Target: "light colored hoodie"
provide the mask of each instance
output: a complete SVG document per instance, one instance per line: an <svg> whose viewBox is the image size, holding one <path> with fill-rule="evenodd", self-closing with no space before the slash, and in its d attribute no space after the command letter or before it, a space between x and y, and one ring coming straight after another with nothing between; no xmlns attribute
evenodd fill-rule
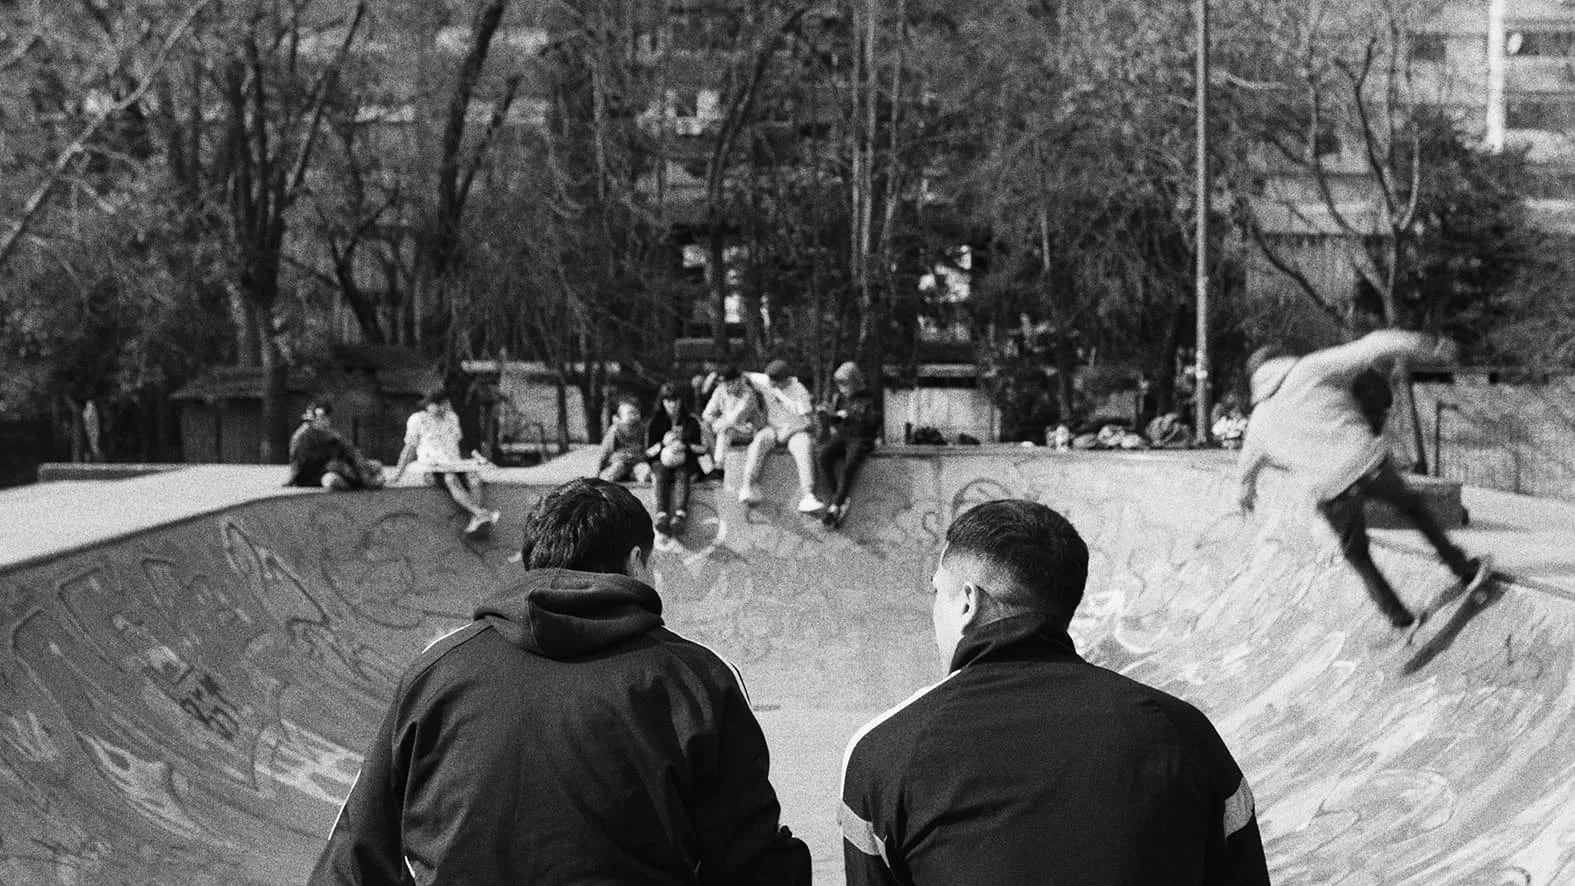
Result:
<svg viewBox="0 0 1575 886"><path fill-rule="evenodd" d="M1357 375L1374 365L1402 358L1425 362L1443 357L1448 341L1432 335L1394 330L1378 330L1355 341L1299 357L1276 357L1259 366L1251 381L1254 406L1238 463L1244 478L1254 477L1265 464L1284 468L1305 485L1315 501L1327 501L1339 495L1365 474L1377 467L1388 454L1386 441L1373 433L1351 388Z"/></svg>

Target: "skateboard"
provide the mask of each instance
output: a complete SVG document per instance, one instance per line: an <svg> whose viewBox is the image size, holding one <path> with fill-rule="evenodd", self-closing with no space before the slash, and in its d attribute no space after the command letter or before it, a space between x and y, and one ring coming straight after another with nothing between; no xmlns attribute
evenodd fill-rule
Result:
<svg viewBox="0 0 1575 886"><path fill-rule="evenodd" d="M1497 574L1490 574L1477 589L1465 595L1466 582L1462 582L1445 589L1424 610L1427 616L1418 618L1418 625L1406 642L1409 647L1426 624L1433 622L1436 627L1402 666L1400 671L1403 676L1415 673L1448 648L1470 620L1503 597L1506 588ZM1445 622L1437 626L1437 618L1442 608L1463 596L1464 598Z"/></svg>
<svg viewBox="0 0 1575 886"><path fill-rule="evenodd" d="M1416 621L1408 632L1406 644L1410 645L1414 639L1438 612L1464 594L1469 582L1467 579L1457 579L1437 593L1415 613Z"/></svg>

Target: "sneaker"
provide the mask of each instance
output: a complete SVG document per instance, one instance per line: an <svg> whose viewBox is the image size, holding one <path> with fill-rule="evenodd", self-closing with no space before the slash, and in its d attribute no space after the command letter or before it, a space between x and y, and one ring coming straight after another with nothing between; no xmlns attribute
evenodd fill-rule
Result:
<svg viewBox="0 0 1575 886"><path fill-rule="evenodd" d="M706 474L703 479L709 481L713 481L720 484L724 482L725 478L725 470L719 467Z"/></svg>
<svg viewBox="0 0 1575 886"><path fill-rule="evenodd" d="M670 522L670 533L674 535L680 534L683 530L686 519L686 512L677 510L674 514Z"/></svg>
<svg viewBox="0 0 1575 886"><path fill-rule="evenodd" d="M750 483L745 483L740 486L738 494L738 500L747 505L752 505L758 503L761 499L761 497L756 489Z"/></svg>
<svg viewBox="0 0 1575 886"><path fill-rule="evenodd" d="M474 534L483 527L487 526L489 522L486 515L473 515L464 531L466 535L470 535Z"/></svg>
<svg viewBox="0 0 1575 886"><path fill-rule="evenodd" d="M826 505L821 501L812 493L806 493L801 499L796 509L801 513L812 513L825 509Z"/></svg>
<svg viewBox="0 0 1575 886"><path fill-rule="evenodd" d="M501 516L501 512L497 510L494 510L489 512L488 518L486 522L489 524L496 524L499 520Z"/></svg>
<svg viewBox="0 0 1575 886"><path fill-rule="evenodd" d="M834 527L837 525L840 508L836 505L830 505L825 510L821 518L822 523L827 527Z"/></svg>
<svg viewBox="0 0 1575 886"><path fill-rule="evenodd" d="M664 512L659 512L656 516L654 523L655 532L666 535L671 533L671 526L669 516Z"/></svg>
<svg viewBox="0 0 1575 886"><path fill-rule="evenodd" d="M1393 627L1399 629L1410 629L1417 621L1416 617L1409 611L1402 609L1389 614L1390 623Z"/></svg>
<svg viewBox="0 0 1575 886"><path fill-rule="evenodd" d="M1489 554L1472 559L1469 563L1473 570L1473 574L1467 582L1465 592L1469 594L1478 590L1492 575L1492 558Z"/></svg>

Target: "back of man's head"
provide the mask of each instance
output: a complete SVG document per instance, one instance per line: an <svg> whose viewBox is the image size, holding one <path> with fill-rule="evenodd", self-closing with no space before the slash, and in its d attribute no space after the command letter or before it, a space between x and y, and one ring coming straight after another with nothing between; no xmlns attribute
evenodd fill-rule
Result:
<svg viewBox="0 0 1575 886"><path fill-rule="evenodd" d="M1089 555L1086 544L1068 520L1044 504L1017 499L986 502L958 516L947 530L944 558L967 557L974 560L997 611L987 621L1016 614L1033 613L1046 615L1062 626L1068 625L1082 597L1087 577Z"/></svg>
<svg viewBox="0 0 1575 886"><path fill-rule="evenodd" d="M594 478L583 478L570 481L551 491L534 506L524 520L522 561L526 569L562 568L590 572L625 574L630 551L639 548L642 562L649 557L654 541L654 532L650 516L635 496L624 486Z"/></svg>

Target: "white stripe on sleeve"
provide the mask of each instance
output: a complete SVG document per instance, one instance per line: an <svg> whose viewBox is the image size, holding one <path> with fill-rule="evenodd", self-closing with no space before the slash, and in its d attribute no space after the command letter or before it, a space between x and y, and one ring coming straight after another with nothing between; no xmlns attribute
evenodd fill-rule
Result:
<svg viewBox="0 0 1575 886"><path fill-rule="evenodd" d="M1253 819L1255 812L1255 803L1251 789L1244 775L1238 787L1225 803L1223 818L1223 834L1227 839L1243 828Z"/></svg>

